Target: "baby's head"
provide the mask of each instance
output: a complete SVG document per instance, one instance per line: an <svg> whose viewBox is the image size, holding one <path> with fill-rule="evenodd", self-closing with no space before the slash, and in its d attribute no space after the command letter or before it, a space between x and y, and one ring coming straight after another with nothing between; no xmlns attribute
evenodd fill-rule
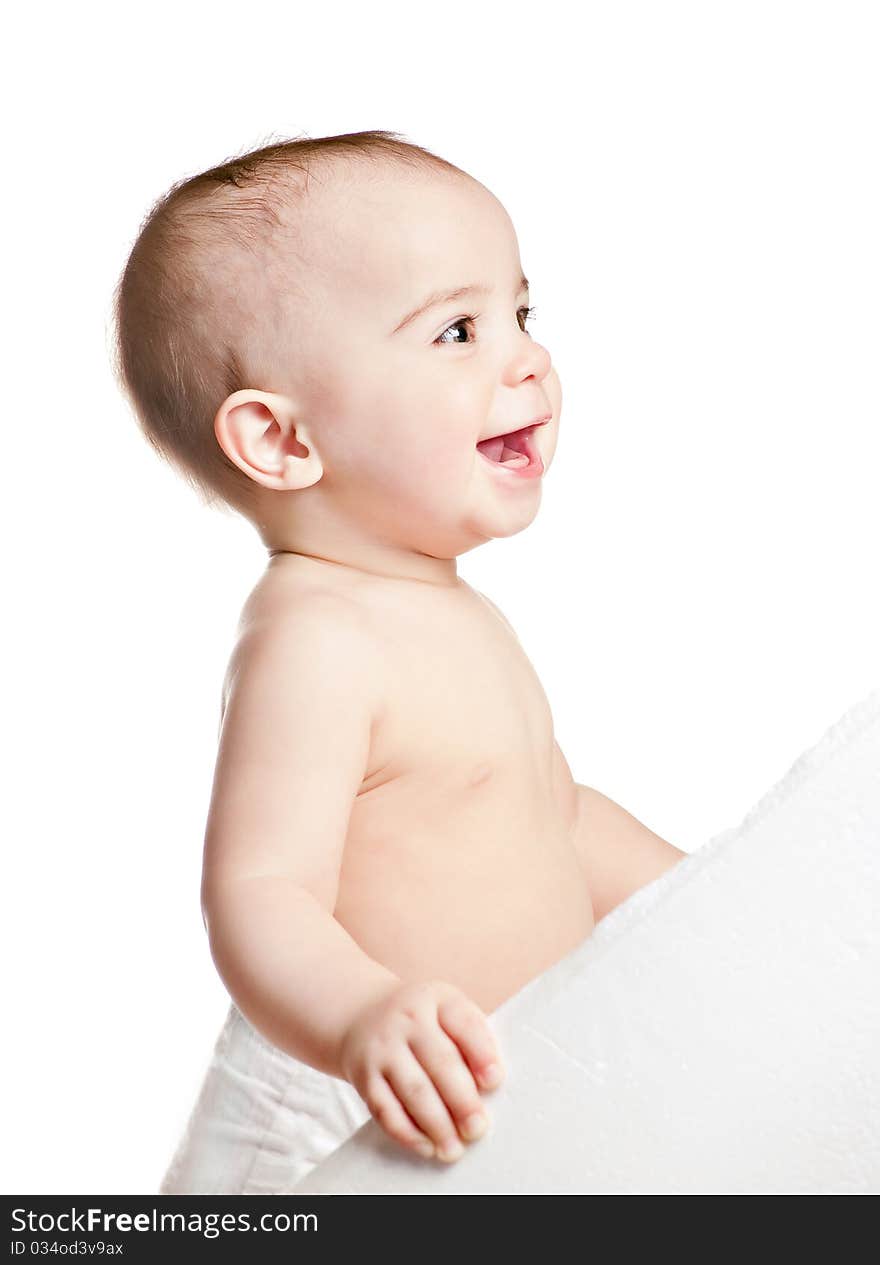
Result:
<svg viewBox="0 0 880 1265"><path fill-rule="evenodd" d="M532 522L540 502L540 466L548 467L555 447L562 392L548 352L526 332L529 298L513 225L501 204L481 183L436 155L384 131L290 141L258 149L174 186L148 213L115 292L117 375L147 438L208 504L235 509L253 522L267 547L399 573L404 559L446 560L434 575L454 574L454 558L490 538L512 535ZM541 457L526 471L490 459L511 453L479 442L542 420L530 441Z"/></svg>

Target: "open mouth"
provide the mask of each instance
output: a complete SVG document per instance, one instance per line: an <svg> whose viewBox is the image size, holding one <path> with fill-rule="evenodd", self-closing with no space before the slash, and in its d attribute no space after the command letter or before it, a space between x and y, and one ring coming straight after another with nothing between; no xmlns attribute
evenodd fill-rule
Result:
<svg viewBox="0 0 880 1265"><path fill-rule="evenodd" d="M512 470L543 466L533 438L537 425L530 425L519 430L481 441L477 445L478 451L490 462Z"/></svg>

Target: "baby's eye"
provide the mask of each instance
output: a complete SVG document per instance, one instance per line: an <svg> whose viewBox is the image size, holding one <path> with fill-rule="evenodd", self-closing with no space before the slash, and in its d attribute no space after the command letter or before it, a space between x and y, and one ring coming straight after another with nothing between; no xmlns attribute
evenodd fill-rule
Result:
<svg viewBox="0 0 880 1265"><path fill-rule="evenodd" d="M449 341L444 338L451 330L473 326L477 319L477 315L461 316L446 328L443 332L435 341L435 345L450 345ZM531 307L523 307L518 309L517 316L523 318L521 327L525 333L526 322L534 317L537 308ZM452 344L462 344L464 340L452 339Z"/></svg>

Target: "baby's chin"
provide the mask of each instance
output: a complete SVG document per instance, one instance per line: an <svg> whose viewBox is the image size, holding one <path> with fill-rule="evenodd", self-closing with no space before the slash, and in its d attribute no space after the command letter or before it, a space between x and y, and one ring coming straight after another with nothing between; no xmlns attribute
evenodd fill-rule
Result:
<svg viewBox="0 0 880 1265"><path fill-rule="evenodd" d="M510 496L505 489L480 488L472 503L472 511L467 517L465 525L468 532L477 534L484 540L507 538L523 531L535 520L540 509L541 497L541 480L534 480L527 489L520 489L520 495Z"/></svg>

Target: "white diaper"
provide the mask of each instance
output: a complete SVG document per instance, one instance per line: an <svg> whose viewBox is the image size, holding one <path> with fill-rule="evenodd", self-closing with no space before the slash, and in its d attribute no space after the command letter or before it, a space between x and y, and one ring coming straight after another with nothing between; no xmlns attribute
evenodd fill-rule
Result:
<svg viewBox="0 0 880 1265"><path fill-rule="evenodd" d="M178 1148L159 1188L159 1194L272 1194L291 1187L372 1117L368 1106L348 1082L332 1077L288 1055L262 1037L232 1003L216 1044L201 1090Z"/></svg>

